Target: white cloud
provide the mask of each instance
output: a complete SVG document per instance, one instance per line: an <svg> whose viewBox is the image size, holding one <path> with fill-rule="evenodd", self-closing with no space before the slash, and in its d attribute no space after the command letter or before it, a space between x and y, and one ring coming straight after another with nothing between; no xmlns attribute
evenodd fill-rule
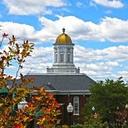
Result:
<svg viewBox="0 0 128 128"><path fill-rule="evenodd" d="M67 29L66 31L70 36L71 34L72 39L77 40L95 40L104 41L106 40L114 42L127 42L128 40L128 20L123 20L116 18L106 17L104 18L97 24L90 21L85 21L74 16L69 16L63 17L59 16L58 19L53 21L44 17L40 18L40 20L44 28L40 31L39 30L36 36L42 40L43 42L45 39L51 39L56 38L56 35L60 33L61 28L65 27Z"/></svg>
<svg viewBox="0 0 128 128"><path fill-rule="evenodd" d="M118 67L118 65L117 67L118 63L106 62L101 62L97 63L93 63L83 64L78 63L80 64L77 63L76 65L80 67L81 72L87 74L87 75L95 80L103 80L108 78L112 78L110 79L115 78L113 79L117 78L118 78L116 74L117 74L117 71L113 72L114 69Z"/></svg>
<svg viewBox="0 0 128 128"><path fill-rule="evenodd" d="M94 49L86 48L76 45L78 46L75 46L75 62L76 67L80 67L81 73L85 73L86 74L90 77L96 80L103 80L108 78L112 79L116 79L122 76L127 82L128 72L128 68L125 66L123 64L128 61L128 57L125 56L128 55L128 46L119 46L111 47L103 49ZM25 67L20 71L24 74L31 74L35 73L39 74L47 72L46 71L47 66L49 66L51 67L53 63L53 47L35 47L35 48L31 56L27 58L25 63L23 66ZM14 71L13 69L17 70L16 69L16 66L13 66L13 65L7 70L9 74L10 73L9 70Z"/></svg>
<svg viewBox="0 0 128 128"><path fill-rule="evenodd" d="M128 25L127 27L128 23L128 20L123 20L115 18L106 17L105 20L104 18L100 25L101 30L101 34L102 32L104 37L106 40L109 40L113 42L118 42L122 41L124 42L126 41L127 43L128 39L127 37L128 35Z"/></svg>
<svg viewBox="0 0 128 128"><path fill-rule="evenodd" d="M75 62L76 67L80 67L82 73L86 73L89 76L96 80L99 80L107 78L113 78L115 79L121 76L125 78L126 79L128 74L126 70L128 69L128 68L123 66L123 63L128 61L128 57L124 57L122 56L128 55L128 46L123 46L111 47L103 49L96 49L98 50L93 49L85 48L81 46L75 46ZM30 73L28 74L38 73L38 74L46 72L47 65L51 67L53 63L53 48L51 47L39 47L41 48L35 47L35 48L31 56L28 58L27 59L22 70L22 73L26 74ZM122 59L122 61L118 61L121 59ZM79 59L79 60L76 59L80 58ZM125 48L125 52L124 50ZM12 71L12 68L11 69Z"/></svg>
<svg viewBox="0 0 128 128"><path fill-rule="evenodd" d="M125 5L120 1L122 0L93 0L93 2L96 2L94 3L99 4L107 7L114 8L121 8Z"/></svg>
<svg viewBox="0 0 128 128"><path fill-rule="evenodd" d="M34 52L33 50L32 56L28 57L26 60L26 61L23 66L25 67L22 69L22 73L31 73L29 74L34 73L42 73L46 72L46 70L47 66L51 66L53 59L53 48L51 47L35 47Z"/></svg>
<svg viewBox="0 0 128 128"><path fill-rule="evenodd" d="M128 70L128 68L126 69L126 65L125 67L123 64L128 61L128 46L116 46L110 47L103 49L93 49L87 48L80 46L76 45L78 46L75 46L75 62L77 66L77 67L81 67L81 71L85 73L93 78L98 80L107 78L111 78L113 79L117 78L121 76L126 79L127 77L127 73L123 73L125 72L125 70Z"/></svg>
<svg viewBox="0 0 128 128"><path fill-rule="evenodd" d="M117 62L108 61L106 62L94 62L86 63L88 62L82 63L76 63L77 66L80 67L81 72L86 74L96 80L99 80L109 78L113 78L113 75L115 75L114 79L115 78L116 78L118 77L114 74L117 73L117 71L114 73L113 70L118 67L119 67L119 63Z"/></svg>
<svg viewBox="0 0 128 128"><path fill-rule="evenodd" d="M36 14L40 14L45 15L43 14L49 13L49 8L47 7L61 7L65 6L65 4L63 0L37 0L39 1L33 0L10 0L12 1L8 0L4 0L4 2L8 9L10 14L17 15L23 15Z"/></svg>
<svg viewBox="0 0 128 128"><path fill-rule="evenodd" d="M86 62L91 62L96 61L94 62L98 61L96 62L103 61L110 61L115 62L113 61L119 62L128 61L128 46L121 46L123 45L110 47L103 49L95 49L95 50L90 48L90 49L80 46L77 45L75 48L75 59L76 63L80 63L85 62L86 59L88 61Z"/></svg>
<svg viewBox="0 0 128 128"><path fill-rule="evenodd" d="M29 25L9 22L0 22L0 25L2 25L2 29L1 34L5 32L6 33L13 34L20 39L25 39L42 41L55 40L57 36L57 35L61 33L61 28L65 27L66 29L67 27L66 32L70 35L73 40L78 40L76 41L83 40L108 40L114 42L124 42L128 41L128 21L115 18L105 17L100 23L96 24L92 22L88 21L85 21L73 16L69 16L65 17L58 17L58 19L54 21L51 20L44 17L40 18L43 28L39 31L35 30L35 28ZM121 66L123 63L128 61L128 46L121 46L123 45L110 47L103 49L97 49L87 48L80 46L76 45L78 46L75 46L75 62L77 66L81 67L81 71L87 74L93 78L96 79L101 79L109 77L111 78L115 78L120 75L126 78L128 74L123 72L127 69L125 69ZM53 53L52 48L47 48L41 47L43 48L35 48L34 52L32 57L28 58L25 64L25 68L21 71L24 73L31 73L35 72L36 73L42 73L46 71L46 67L52 65L52 51ZM118 68L122 69L121 71L117 70Z"/></svg>
<svg viewBox="0 0 128 128"><path fill-rule="evenodd" d="M104 18L98 23L97 24L90 21L86 21L78 18L74 16L66 16L64 17L58 16L58 19L54 20L51 20L47 18L43 17L42 17L39 19L42 25L42 28L39 30L34 30L36 29L32 26L26 24L22 24L10 22L0 22L0 25L2 25L2 32L6 32L12 34L13 34L24 39L34 40L43 41L45 42L49 40L55 41L56 38L61 32L62 34L61 30L64 26L66 29L66 33L68 33L74 41L75 40L89 40L102 41L121 42L127 42L128 40L128 20L123 20L116 18L106 17Z"/></svg>
<svg viewBox="0 0 128 128"><path fill-rule="evenodd" d="M16 23L10 22L0 22L1 27L0 36L4 33L6 33L10 35L15 35L17 38L22 40L27 39L32 40L36 39L35 36L36 31L35 31L34 27L29 25Z"/></svg>
<svg viewBox="0 0 128 128"><path fill-rule="evenodd" d="M128 79L128 71L119 71L117 74L118 77L122 77L121 76L128 82L127 77Z"/></svg>

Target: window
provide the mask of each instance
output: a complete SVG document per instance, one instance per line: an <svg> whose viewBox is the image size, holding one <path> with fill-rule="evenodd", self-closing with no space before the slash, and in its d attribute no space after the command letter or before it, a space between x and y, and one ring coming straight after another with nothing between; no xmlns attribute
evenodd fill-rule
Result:
<svg viewBox="0 0 128 128"><path fill-rule="evenodd" d="M69 49L68 47L67 52L70 53L70 48Z"/></svg>
<svg viewBox="0 0 128 128"><path fill-rule="evenodd" d="M70 54L68 54L67 57L67 62L70 62Z"/></svg>
<svg viewBox="0 0 128 128"><path fill-rule="evenodd" d="M60 62L64 62L64 54L61 53L60 56Z"/></svg>
<svg viewBox="0 0 128 128"><path fill-rule="evenodd" d="M79 115L79 97L77 96L76 95L73 99L73 104L74 110L73 114L75 115Z"/></svg>

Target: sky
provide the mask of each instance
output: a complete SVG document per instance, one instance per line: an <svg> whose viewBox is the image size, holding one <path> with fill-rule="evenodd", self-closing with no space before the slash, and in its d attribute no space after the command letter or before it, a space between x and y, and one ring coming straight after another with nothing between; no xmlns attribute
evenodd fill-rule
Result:
<svg viewBox="0 0 128 128"><path fill-rule="evenodd" d="M46 72L46 68L47 66L51 67L53 63L53 45L58 35L62 33L62 28L66 28L66 32L71 38L73 43L75 44L74 49L74 62L76 67L80 67L81 73L85 73L90 77L95 80L114 79L121 77L128 82L128 0L0 0L0 39L2 39L2 33L7 33L10 35L14 35L20 40L28 40L35 44L34 50L31 57L27 58L24 67L21 71L24 74L42 73ZM14 75L16 70L16 64L14 63L7 69L7 73ZM8 42L4 41L1 49L6 48Z"/></svg>

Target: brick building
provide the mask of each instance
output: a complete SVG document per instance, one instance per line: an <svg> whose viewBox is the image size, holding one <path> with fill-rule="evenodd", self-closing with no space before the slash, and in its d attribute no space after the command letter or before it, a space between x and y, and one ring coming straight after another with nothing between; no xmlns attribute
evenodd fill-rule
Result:
<svg viewBox="0 0 128 128"><path fill-rule="evenodd" d="M72 122L70 123L80 123L82 120L82 110L86 102L86 100L90 94L89 90L89 86L93 84L94 82L94 80L93 80L86 75L87 74L80 73L80 69L75 67L74 62L74 57L73 53L74 49L74 45L72 42L71 38L65 33L65 29L63 29L63 33L58 36L55 43L54 44L54 62L52 67L51 68L47 68L47 73L41 74L31 74L27 76L30 77L34 77L34 83L30 85L30 87L37 86L41 86L43 85L47 91L54 93L55 97L60 104L62 113L60 117L62 125L63 124L67 124L69 120L69 116L67 110L67 106L70 102L73 106L73 110L71 118L72 118Z"/></svg>

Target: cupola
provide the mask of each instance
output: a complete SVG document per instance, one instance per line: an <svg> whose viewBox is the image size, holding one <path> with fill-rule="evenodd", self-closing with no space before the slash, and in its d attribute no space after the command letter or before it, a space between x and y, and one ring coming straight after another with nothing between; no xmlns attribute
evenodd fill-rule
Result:
<svg viewBox="0 0 128 128"><path fill-rule="evenodd" d="M70 36L65 33L65 28L63 28L62 31L63 33L58 36L56 40L55 44L60 45L68 45L72 44L72 40L71 40Z"/></svg>

